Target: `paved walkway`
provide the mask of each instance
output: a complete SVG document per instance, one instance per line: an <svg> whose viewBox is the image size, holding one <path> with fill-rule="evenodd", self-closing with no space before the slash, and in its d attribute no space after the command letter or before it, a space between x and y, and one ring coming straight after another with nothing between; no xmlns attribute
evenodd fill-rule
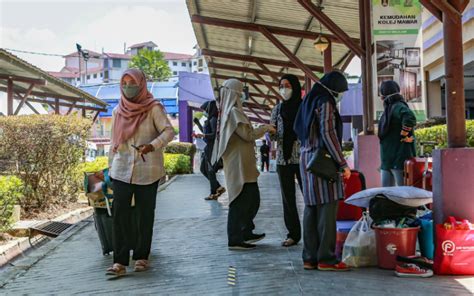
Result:
<svg viewBox="0 0 474 296"><path fill-rule="evenodd" d="M266 173L259 178L262 197L261 208L256 220L257 232L267 232L267 237L254 251L228 251L226 240L226 226L227 208L225 195L220 202L207 202L202 199L209 189L205 180L201 175L181 176L165 190L158 194L154 240L151 257L152 270L141 274L131 273L126 277L111 281L106 279L104 271L111 263L111 258L102 256L96 232L91 220L78 226L65 236L45 245L0 273L0 279L16 274L15 278L0 289L0 294L109 294L212 295L286 294L325 295L471 295L474 291L474 278L437 277L428 279L401 279L393 276L392 272L373 268L355 270L347 273L333 273L303 270L301 258L301 244L290 249L279 246L286 233L282 219L281 199L276 174ZM229 265L236 268L237 280L235 286L229 285L227 280Z"/></svg>

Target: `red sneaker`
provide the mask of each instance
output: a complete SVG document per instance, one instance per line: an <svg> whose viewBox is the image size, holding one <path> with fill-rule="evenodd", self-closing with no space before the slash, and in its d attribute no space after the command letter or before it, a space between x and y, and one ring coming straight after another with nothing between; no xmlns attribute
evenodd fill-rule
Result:
<svg viewBox="0 0 474 296"><path fill-rule="evenodd" d="M429 269L422 268L416 265L416 264L409 263L407 264L396 265L395 274L400 277L420 277L425 278L433 276L433 271Z"/></svg>
<svg viewBox="0 0 474 296"><path fill-rule="evenodd" d="M307 270L314 270L318 268L316 267L318 267L316 263L306 262L304 262L304 269Z"/></svg>
<svg viewBox="0 0 474 296"><path fill-rule="evenodd" d="M319 263L317 267L319 271L348 271L351 269L345 264L346 263L340 262L336 264L329 264Z"/></svg>

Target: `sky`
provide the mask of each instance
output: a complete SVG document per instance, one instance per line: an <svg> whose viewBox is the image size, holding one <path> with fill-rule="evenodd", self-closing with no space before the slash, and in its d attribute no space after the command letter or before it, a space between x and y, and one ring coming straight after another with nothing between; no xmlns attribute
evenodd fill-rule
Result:
<svg viewBox="0 0 474 296"><path fill-rule="evenodd" d="M127 47L133 44L148 41L154 41L160 50L171 52L193 54L193 46L197 43L184 0L141 0L135 1L95 0L56 0L52 1L36 0L0 0L0 47L19 50L61 55L65 55L76 51L76 42L88 49L99 52L103 50L106 52L123 53L125 43ZM13 53L33 64L47 71L59 71L64 64L64 58L57 56L48 56L14 52ZM355 59L347 69L350 74L360 75L360 64Z"/></svg>

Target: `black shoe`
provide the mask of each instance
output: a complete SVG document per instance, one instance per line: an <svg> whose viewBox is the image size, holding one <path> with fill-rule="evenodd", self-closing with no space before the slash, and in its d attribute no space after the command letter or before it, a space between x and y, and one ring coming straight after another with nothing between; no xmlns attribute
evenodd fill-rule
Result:
<svg viewBox="0 0 474 296"><path fill-rule="evenodd" d="M243 243L235 245L229 245L228 248L230 250L251 250L256 248L256 245L243 242Z"/></svg>
<svg viewBox="0 0 474 296"><path fill-rule="evenodd" d="M263 234L251 234L250 237L247 237L244 242L248 244L252 244L257 242L265 238L265 233L261 233Z"/></svg>

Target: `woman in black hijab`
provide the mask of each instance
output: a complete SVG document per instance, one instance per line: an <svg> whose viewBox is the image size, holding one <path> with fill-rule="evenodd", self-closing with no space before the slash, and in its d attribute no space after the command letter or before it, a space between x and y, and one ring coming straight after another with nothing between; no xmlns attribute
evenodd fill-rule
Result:
<svg viewBox="0 0 474 296"><path fill-rule="evenodd" d="M309 270L313 269L324 270L334 270L343 271L349 268L343 263L338 261L335 255L336 233L336 218L338 201L344 198L342 175L334 183L316 176L306 170L310 161L320 147L325 147L342 172L344 178L350 177L350 170L344 158L341 147L343 125L337 107L336 98L348 89L348 82L342 73L333 71L324 75L313 87L309 94L305 97L296 117L294 129L301 143L300 169L302 178L302 183L305 206L303 224L304 247L303 254L304 268Z"/></svg>
<svg viewBox="0 0 474 296"><path fill-rule="evenodd" d="M298 183L301 189L301 177L299 169L300 144L293 129L295 118L302 101L301 96L301 86L298 79L295 75L287 74L280 78L280 93L284 100L273 108L271 119L271 124L275 126L277 133L271 137L277 141L277 171L279 178L283 203L284 219L286 227L288 231L286 239L282 242L282 246L289 247L297 244L301 238L301 227L296 202L296 195L295 176L298 180Z"/></svg>
<svg viewBox="0 0 474 296"><path fill-rule="evenodd" d="M379 121L378 136L380 140L381 168L381 178L383 187L395 186L402 186L404 183L403 176L404 162L408 159L415 156L415 147L413 133L413 129L416 124L416 117L401 95L399 85L394 81L385 81L381 84L380 91L384 104L384 112Z"/></svg>
<svg viewBox="0 0 474 296"><path fill-rule="evenodd" d="M201 157L201 163L200 170L203 175L209 180L210 184L210 195L204 199L207 200L217 200L219 196L223 194L226 190L218 181L216 177L216 171L215 166L211 165L211 160L215 137L216 137L217 125L218 111L216 101L206 101L200 108L204 111L204 115L208 118L206 119L203 129L203 135L197 135L197 137L202 137L206 145L204 151Z"/></svg>

